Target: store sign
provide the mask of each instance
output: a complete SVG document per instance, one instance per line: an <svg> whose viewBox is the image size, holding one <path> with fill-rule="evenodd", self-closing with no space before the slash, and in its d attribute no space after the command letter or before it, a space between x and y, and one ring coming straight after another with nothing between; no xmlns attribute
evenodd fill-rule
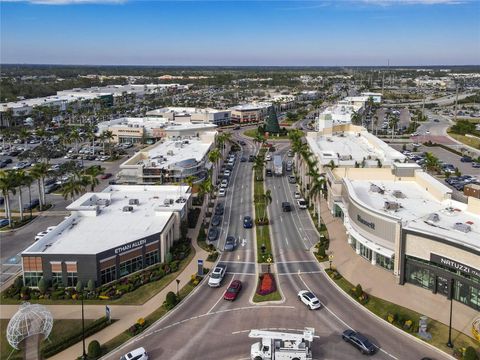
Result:
<svg viewBox="0 0 480 360"><path fill-rule="evenodd" d="M480 270L474 268L470 266L463 264L459 262L439 255L431 253L430 256L430 261L437 264L445 266L453 270L458 270L464 273L480 278Z"/></svg>
<svg viewBox="0 0 480 360"><path fill-rule="evenodd" d="M364 219L358 214L357 215L357 220L364 225L374 230L375 230L375 223L371 222L368 221Z"/></svg>
<svg viewBox="0 0 480 360"><path fill-rule="evenodd" d="M115 248L114 252L116 253L114 254L120 254L127 251L140 247L147 243L147 239L140 239L142 240L135 241L131 243Z"/></svg>

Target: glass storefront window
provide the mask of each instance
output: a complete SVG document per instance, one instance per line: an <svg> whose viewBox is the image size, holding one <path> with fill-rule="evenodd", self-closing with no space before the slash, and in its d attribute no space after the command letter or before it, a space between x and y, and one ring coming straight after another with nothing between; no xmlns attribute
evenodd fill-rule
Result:
<svg viewBox="0 0 480 360"><path fill-rule="evenodd" d="M122 277L131 273L141 270L143 267L143 263L142 256L141 256L134 258L121 263L120 264L120 277Z"/></svg>
<svg viewBox="0 0 480 360"><path fill-rule="evenodd" d="M62 272L52 272L52 285L58 284L57 285L61 286L63 285L63 281Z"/></svg>
<svg viewBox="0 0 480 360"><path fill-rule="evenodd" d="M78 276L76 272L67 272L67 286L70 287L75 287L77 284L78 280Z"/></svg>
<svg viewBox="0 0 480 360"><path fill-rule="evenodd" d="M388 270L392 270L393 268L394 261L393 258L390 258L377 253L375 253L376 261L376 265L377 265L384 268Z"/></svg>
<svg viewBox="0 0 480 360"><path fill-rule="evenodd" d="M429 270L419 267L413 263L406 262L406 281L422 287L428 289L433 290L435 283L435 276L433 272Z"/></svg>
<svg viewBox="0 0 480 360"><path fill-rule="evenodd" d="M145 254L145 262L146 266L149 266L155 264L159 262L159 256L158 251L154 251Z"/></svg>
<svg viewBox="0 0 480 360"><path fill-rule="evenodd" d="M114 266L101 270L101 284L104 284L109 283L115 280L116 280L116 266Z"/></svg>
<svg viewBox="0 0 480 360"><path fill-rule="evenodd" d="M356 239L352 236L351 237L351 244L350 244L353 249L356 250L356 243L357 243Z"/></svg>
<svg viewBox="0 0 480 360"><path fill-rule="evenodd" d="M360 255L365 258L371 261L372 257L372 250L360 243Z"/></svg>
<svg viewBox="0 0 480 360"><path fill-rule="evenodd" d="M42 276L43 276L43 272L24 272L24 282L25 286L34 287L38 286L38 283Z"/></svg>

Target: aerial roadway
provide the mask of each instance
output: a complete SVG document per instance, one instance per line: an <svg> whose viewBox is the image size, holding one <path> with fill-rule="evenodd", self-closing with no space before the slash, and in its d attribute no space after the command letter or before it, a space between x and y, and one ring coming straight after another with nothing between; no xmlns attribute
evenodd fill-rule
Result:
<svg viewBox="0 0 480 360"><path fill-rule="evenodd" d="M254 237L255 228L243 228L244 216L253 216L252 193L252 162L240 162L240 157L256 153L257 148L251 139L243 138L245 145L237 158L226 195L222 200L224 207L221 233L217 243L218 249L223 250L226 237L231 234L237 238L237 245L234 251L222 252L218 263L227 266L227 273L219 288L209 287L207 278L178 306L140 335L108 354L103 359L116 359L134 349L144 346L151 359L250 359L250 348L257 340L248 337L251 330L302 332L305 327L314 327L317 338L312 342L313 359L358 359L362 356L357 349L341 339L343 330L354 329L366 335L378 349L372 358L379 359L421 359L426 356L435 359L448 359L449 357L406 335L362 308L332 284L309 250L316 242L316 233L306 211L298 208L294 194L297 185L289 183L286 176L266 177L266 187L272 191L272 202L269 207L275 264L271 269L277 272L283 300L279 302L259 305L251 302L256 286L256 259ZM311 290L316 294L322 305L319 309L309 310L297 297L299 290ZM225 291L232 280L240 280L244 286L235 301L224 300ZM287 160L288 142L277 145L276 154ZM280 204L286 200L292 204L292 212L283 212ZM240 139L240 132L234 132L233 139Z"/></svg>

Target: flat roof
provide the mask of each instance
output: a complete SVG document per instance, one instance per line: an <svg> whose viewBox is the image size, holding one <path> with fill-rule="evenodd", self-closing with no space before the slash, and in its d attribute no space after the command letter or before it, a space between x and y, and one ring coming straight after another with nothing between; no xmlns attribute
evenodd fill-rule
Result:
<svg viewBox="0 0 480 360"><path fill-rule="evenodd" d="M380 160L383 165L391 164L396 160L403 161L405 156L365 130L357 132L339 132L328 135L310 132L306 138L311 149L324 166L333 160L336 165L341 166L354 166L355 162L360 163L365 159L366 162Z"/></svg>
<svg viewBox="0 0 480 360"><path fill-rule="evenodd" d="M108 187L102 192L85 194L66 208L72 211L72 215L65 219L52 231L25 250L22 254L96 254L163 231L174 211L181 211L185 206L191 194L189 186L157 185L153 186L135 185L113 185ZM133 212L123 212L124 206L129 206L130 199L138 199L139 205L133 205ZM173 203L165 205L167 199L173 199Z"/></svg>
<svg viewBox="0 0 480 360"><path fill-rule="evenodd" d="M262 109L270 107L273 104L269 103L252 103L248 104L241 104L230 108L231 110L242 111L250 111Z"/></svg>
<svg viewBox="0 0 480 360"><path fill-rule="evenodd" d="M354 194L357 199L375 212L394 217L401 220L403 229L409 229L432 235L476 249L480 249L480 215L466 211L467 205L457 201L449 199L439 201L415 181L392 181L388 180L376 181L344 179L349 189L353 189ZM390 209L386 209L386 202L393 204ZM461 228L468 228L467 232L462 231Z"/></svg>

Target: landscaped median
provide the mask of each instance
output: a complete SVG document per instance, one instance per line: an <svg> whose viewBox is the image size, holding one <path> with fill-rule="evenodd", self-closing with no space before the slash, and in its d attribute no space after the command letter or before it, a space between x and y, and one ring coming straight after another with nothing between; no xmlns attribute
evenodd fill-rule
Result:
<svg viewBox="0 0 480 360"><path fill-rule="evenodd" d="M325 269L328 276L345 292L359 303L376 315L400 329L422 340L459 359L476 359L468 357L471 350L467 350L468 346L474 349L479 349L479 344L473 339L462 333L452 329L452 340L454 344L453 350L447 346L448 334L448 326L442 323L432 319L428 319L427 331L433 336L430 341L423 339L418 335L419 325L421 314L409 309L371 295L364 292L360 284L354 285L350 283L335 270Z"/></svg>

